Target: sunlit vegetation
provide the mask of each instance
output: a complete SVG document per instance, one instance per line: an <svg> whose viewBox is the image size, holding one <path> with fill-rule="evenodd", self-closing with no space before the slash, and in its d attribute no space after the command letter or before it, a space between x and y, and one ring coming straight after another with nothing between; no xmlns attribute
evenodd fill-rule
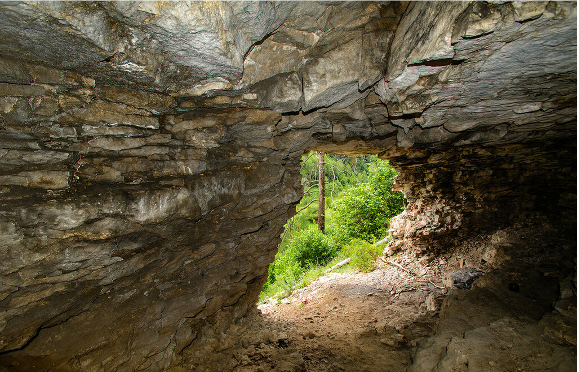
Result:
<svg viewBox="0 0 579 372"><path fill-rule="evenodd" d="M351 270L370 271L375 268L375 260L382 252L385 243L377 244L387 236L390 219L404 209L406 201L402 193L398 191L391 191L396 172L387 162L370 155L359 156L325 155L325 232L318 231L318 165L315 153L308 153L302 160L301 172L305 195L296 209L298 213L287 222L280 246L274 262L270 266L267 281L260 296L261 302L273 297L278 300L287 296L295 289L305 286L338 263L350 258L348 264L334 271Z"/></svg>

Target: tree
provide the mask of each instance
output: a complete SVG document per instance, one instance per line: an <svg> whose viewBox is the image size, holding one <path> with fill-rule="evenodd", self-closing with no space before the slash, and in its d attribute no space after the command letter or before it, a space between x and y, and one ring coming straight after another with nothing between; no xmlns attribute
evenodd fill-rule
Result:
<svg viewBox="0 0 579 372"><path fill-rule="evenodd" d="M304 188L304 196L296 211L296 217L292 219L289 227L295 227L299 230L305 227L308 222L317 225L319 230L327 233L330 212L334 201L340 198L341 193L353 186L368 182L368 172L370 165L379 161L375 155L361 155L355 156L328 154L311 151L303 158L300 171ZM312 206L317 203L317 207Z"/></svg>
<svg viewBox="0 0 579 372"><path fill-rule="evenodd" d="M323 233L325 229L325 152L318 152L317 156L318 158L318 230Z"/></svg>

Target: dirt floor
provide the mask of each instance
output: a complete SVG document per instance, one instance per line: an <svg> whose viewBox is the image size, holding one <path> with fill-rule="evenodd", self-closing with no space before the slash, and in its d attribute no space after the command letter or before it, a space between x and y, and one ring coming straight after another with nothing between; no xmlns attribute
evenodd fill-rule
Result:
<svg viewBox="0 0 579 372"><path fill-rule="evenodd" d="M474 236L448 254L421 256L406 251L379 261L377 270L369 273L330 273L296 292L279 304L262 304L248 320L248 328L241 338L241 347L235 352L236 372L276 371L283 372L388 371L436 372L459 371L560 372L577 371L576 287L576 244L546 224L539 229L537 223L524 223L484 236ZM468 279L470 274L481 275L475 281L467 280L467 285L456 280L458 273Z"/></svg>
<svg viewBox="0 0 579 372"><path fill-rule="evenodd" d="M378 260L378 268L371 273L331 273L319 279L308 286L295 292L281 304L265 304L258 307L261 314L256 314L255 331L245 336L243 341L245 349L238 357L240 363L234 371L395 371L404 371L411 362L411 354L417 343L432 334L444 293L442 282L443 272L449 268L443 258L419 270L411 265L410 257L388 258L389 262L399 263L401 267Z"/></svg>

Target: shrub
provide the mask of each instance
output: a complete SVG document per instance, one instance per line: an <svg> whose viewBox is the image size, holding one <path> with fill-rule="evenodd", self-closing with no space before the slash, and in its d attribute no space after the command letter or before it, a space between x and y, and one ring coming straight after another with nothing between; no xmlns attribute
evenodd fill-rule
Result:
<svg viewBox="0 0 579 372"><path fill-rule="evenodd" d="M336 256L336 250L326 235L319 231L315 227L311 227L296 234L288 246L288 253L295 257L295 261L303 268L308 268L314 266L324 265Z"/></svg>
<svg viewBox="0 0 579 372"><path fill-rule="evenodd" d="M288 243L282 246L276 255L275 260L270 266L268 272L268 279L261 292L260 299L263 300L269 297L273 296L279 299L289 295L293 289L306 285L312 280L324 272L319 267L327 264L337 255L337 251L329 238L325 235L317 230L317 227L312 226L301 231L296 232L288 242Z"/></svg>
<svg viewBox="0 0 579 372"><path fill-rule="evenodd" d="M377 247L363 240L355 239L346 246L342 248L342 254L346 257L351 257L350 266L355 268L363 272L368 272L374 270L376 266L375 261L382 253L383 247L379 246Z"/></svg>
<svg viewBox="0 0 579 372"><path fill-rule="evenodd" d="M333 216L338 227L337 232L348 238L354 238L372 241L377 237L382 236L386 230L387 218L381 215L380 210L380 203L379 199L375 197L373 188L368 184L363 184L349 189L342 194L340 199L335 202L333 208L335 212Z"/></svg>
<svg viewBox="0 0 579 372"><path fill-rule="evenodd" d="M405 198L402 193L392 191L392 187L396 173L394 169L385 161L378 161L370 166L369 173L369 182L355 186L343 192L340 198L334 202L332 215L337 226L338 233L346 236L341 240L358 239L374 242L385 236L388 229L390 218L403 211Z"/></svg>

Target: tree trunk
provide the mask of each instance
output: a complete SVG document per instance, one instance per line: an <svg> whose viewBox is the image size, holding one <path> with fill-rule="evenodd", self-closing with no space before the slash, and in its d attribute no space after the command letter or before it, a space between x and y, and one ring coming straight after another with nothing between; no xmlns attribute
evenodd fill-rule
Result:
<svg viewBox="0 0 579 372"><path fill-rule="evenodd" d="M325 161L325 152L318 152L318 177L319 181L318 194L318 230L324 233L325 227Z"/></svg>

